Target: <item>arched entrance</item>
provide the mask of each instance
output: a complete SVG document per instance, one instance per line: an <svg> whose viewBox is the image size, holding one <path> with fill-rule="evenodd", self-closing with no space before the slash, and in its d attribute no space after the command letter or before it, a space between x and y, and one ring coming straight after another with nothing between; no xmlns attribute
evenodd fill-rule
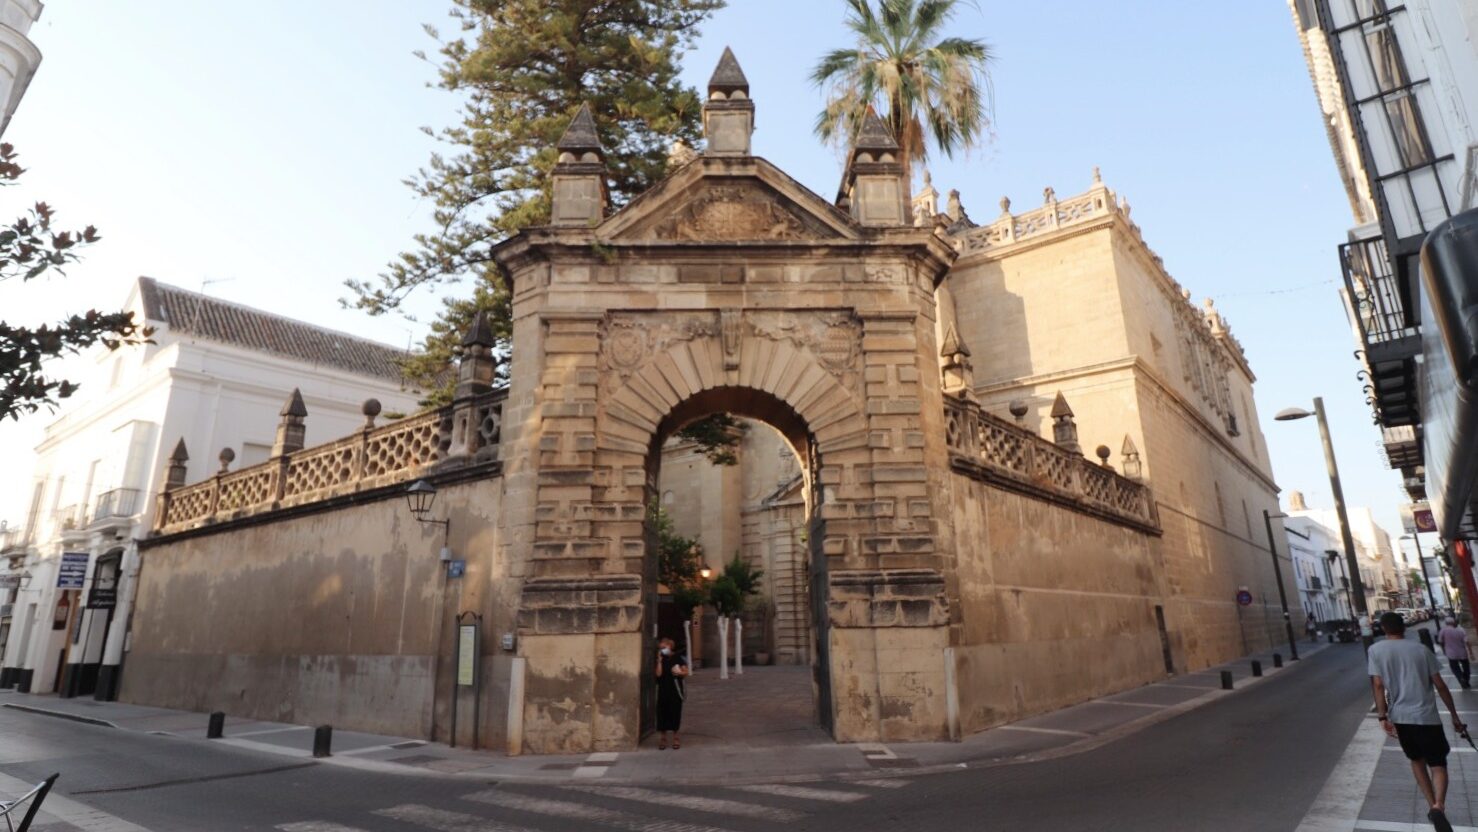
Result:
<svg viewBox="0 0 1478 832"><path fill-rule="evenodd" d="M733 559L760 573L760 586L736 624L717 622L717 609L701 604L685 629L688 614L658 571L660 540L654 540L644 579L645 619L656 623L645 642L667 637L695 654L695 672L688 685L685 733L690 743L780 744L816 741L820 728L830 731L832 716L824 602L817 605L808 593L825 583L825 559L813 545L812 522L822 495L816 488L817 442L798 413L771 393L748 388L720 387L700 392L676 406L658 425L648 463L648 515L677 530L676 538L696 544L695 555L713 575L720 575ZM668 440L689 424L720 414L736 418L731 470ZM767 481L794 504L785 512L766 511L755 499L755 480ZM643 680L643 734L650 732L654 711L654 682L649 674ZM738 654L750 665L744 674L729 674L719 663ZM782 538L779 559L772 549L775 537ZM759 522L777 527L757 530ZM779 663L777 646L785 647Z"/></svg>

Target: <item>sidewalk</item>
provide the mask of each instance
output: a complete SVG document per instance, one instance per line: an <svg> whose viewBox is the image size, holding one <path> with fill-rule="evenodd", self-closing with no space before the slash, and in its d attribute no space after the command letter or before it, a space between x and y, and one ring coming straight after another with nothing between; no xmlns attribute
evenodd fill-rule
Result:
<svg viewBox="0 0 1478 832"><path fill-rule="evenodd" d="M1414 832L1433 829L1426 816L1429 807L1419 793L1409 765L1396 740L1386 736L1372 711L1357 731L1340 763L1298 832ZM1452 751L1448 759L1450 781L1446 813L1456 832L1478 832L1478 753L1452 731L1451 719L1444 705L1438 705ZM1440 658L1444 680L1450 688L1462 719L1471 725L1478 725L1478 688L1463 691L1448 669L1446 660Z"/></svg>
<svg viewBox="0 0 1478 832"><path fill-rule="evenodd" d="M834 779L860 779L1019 763L1080 753L1272 679L1299 666L1295 661L1274 669L1271 651L974 734L958 743L836 744L817 728L788 729L767 740L734 741L727 731L705 735L698 725L685 733L683 751L657 751L650 741L637 751L568 756L510 756L420 740L334 730L332 752L322 763L410 774L434 773L517 782L565 784L575 781L614 784L753 784ZM0 706L119 729L206 742L206 714L83 699L65 699L0 691ZM227 718L224 739L208 741L300 759L311 758L312 727ZM742 693L741 686L775 668L755 668L728 682L725 697ZM1358 645L1301 644L1299 653L1306 658L1324 649L1359 649ZM1220 672L1230 670L1236 680L1232 692L1220 689ZM1260 660L1265 676L1251 676L1250 660Z"/></svg>

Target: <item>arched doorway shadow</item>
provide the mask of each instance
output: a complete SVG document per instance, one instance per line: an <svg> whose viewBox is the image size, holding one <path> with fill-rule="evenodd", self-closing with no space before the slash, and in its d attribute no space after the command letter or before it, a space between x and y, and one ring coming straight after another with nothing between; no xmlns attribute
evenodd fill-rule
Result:
<svg viewBox="0 0 1478 832"><path fill-rule="evenodd" d="M719 628L713 608L701 609L693 621L694 671L687 683L682 735L687 746L776 746L829 742L832 719L828 653L825 632L825 566L813 527L822 493L817 487L818 443L802 416L774 394L748 387L720 386L698 392L673 407L654 432L647 463L647 505L684 505L687 515L677 518L684 529L705 546L704 563L716 577L729 559L737 557L756 568L764 568L763 588L743 618L746 638L738 646L732 624L725 640L730 664L736 651L747 657L743 673L724 676L719 667ZM774 560L755 548L747 524L743 546L714 526L736 526L753 460L758 448L768 451L784 447L794 459L789 480L781 489L795 511L785 517L787 569L776 575ZM670 439L687 426L720 413L756 423L738 444L735 476L728 476L700 457L697 472L663 471L664 457L673 457ZM644 627L644 655L653 657L658 637L672 637L683 651L683 618L657 575L657 540L650 533L644 583L647 620L656 625ZM804 646L787 656L798 664L776 662L773 650L782 610L788 626L803 631ZM643 692L643 731L649 747L654 745L655 685L649 674ZM673 503L671 488L692 489L703 479L729 482L729 487L703 488L709 501L695 504L686 493L680 503Z"/></svg>

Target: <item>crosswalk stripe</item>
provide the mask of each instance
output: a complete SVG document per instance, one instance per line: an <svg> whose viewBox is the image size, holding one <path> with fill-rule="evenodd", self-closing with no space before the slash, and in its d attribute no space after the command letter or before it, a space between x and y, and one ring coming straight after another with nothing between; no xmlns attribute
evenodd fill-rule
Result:
<svg viewBox="0 0 1478 832"><path fill-rule="evenodd" d="M351 827L336 823L323 821L308 821L278 825L276 829L286 832L366 832L358 827Z"/></svg>
<svg viewBox="0 0 1478 832"><path fill-rule="evenodd" d="M868 796L863 793L828 790L778 784L764 784L730 787L742 791L801 799L843 803L856 801Z"/></svg>
<svg viewBox="0 0 1478 832"><path fill-rule="evenodd" d="M667 793L638 787L604 786L571 786L561 787L567 790L605 796L628 801L654 804L713 814L737 816L784 823L792 822L805 817L805 813L780 808L743 803L738 801L684 794Z"/></svg>
<svg viewBox="0 0 1478 832"><path fill-rule="evenodd" d="M414 825L418 825L441 832L536 832L526 827L513 826L494 820L417 804L405 804L385 809L375 810L375 814Z"/></svg>
<svg viewBox="0 0 1478 832"><path fill-rule="evenodd" d="M721 829L704 825L643 817L612 809L581 803L545 799L532 796L495 790L464 795L464 799L509 809L553 817L599 823L636 832L726 832Z"/></svg>
<svg viewBox="0 0 1478 832"><path fill-rule="evenodd" d="M908 785L910 781L901 779L874 779L870 780L865 780L851 781L858 784L876 788L893 789L901 788Z"/></svg>

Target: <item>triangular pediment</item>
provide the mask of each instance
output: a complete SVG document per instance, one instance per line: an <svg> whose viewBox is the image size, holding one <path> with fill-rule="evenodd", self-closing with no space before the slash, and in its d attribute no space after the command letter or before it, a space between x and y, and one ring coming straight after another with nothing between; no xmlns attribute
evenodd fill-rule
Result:
<svg viewBox="0 0 1478 832"><path fill-rule="evenodd" d="M761 159L717 160L698 158L610 217L597 230L597 237L607 241L710 243L751 242L795 242L857 239L860 230L850 217Z"/></svg>

